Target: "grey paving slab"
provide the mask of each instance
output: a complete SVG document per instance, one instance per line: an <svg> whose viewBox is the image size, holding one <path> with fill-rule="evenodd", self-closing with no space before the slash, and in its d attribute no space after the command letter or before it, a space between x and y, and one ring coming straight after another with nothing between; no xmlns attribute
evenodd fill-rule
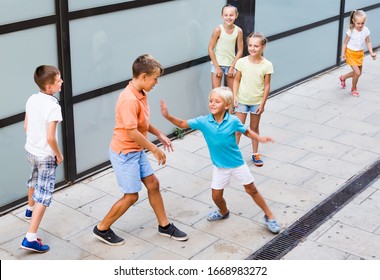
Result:
<svg viewBox="0 0 380 280"><path fill-rule="evenodd" d="M132 234L146 241L155 246L162 248L187 259L189 259L215 242L218 238L212 234L206 232L198 229L192 226L191 227L178 222L174 221L174 224L180 229L186 232L189 236L189 238L186 242L176 241L172 239L158 235L157 230L157 223L153 222L146 224L141 230L140 228L131 233Z"/></svg>
<svg viewBox="0 0 380 280"><path fill-rule="evenodd" d="M84 250L90 254L96 257L101 259L112 260L117 260L134 259L138 258L144 254L151 250L156 246L146 241L120 230L114 230L114 232L120 236L125 239L125 243L120 246L110 246L104 243L92 236L92 226L85 231L79 233L71 238L70 243Z"/></svg>
<svg viewBox="0 0 380 280"><path fill-rule="evenodd" d="M351 255L348 253L340 250L329 246L312 241L307 240L307 241L302 242L294 249L281 259L286 260L344 260L346 259Z"/></svg>
<svg viewBox="0 0 380 280"><path fill-rule="evenodd" d="M353 147L358 148L363 150L380 154L380 147L378 139L375 138L367 135L363 135L348 133L347 134L346 132L339 135L335 138L334 137L334 141L348 145L350 145Z"/></svg>
<svg viewBox="0 0 380 280"><path fill-rule="evenodd" d="M352 149L339 159L352 163L356 164L360 164L364 166L366 166L370 163L377 162L375 161L379 158L379 154L375 152L352 147L350 148Z"/></svg>
<svg viewBox="0 0 380 280"><path fill-rule="evenodd" d="M184 257L159 247L154 247L153 249L135 259L139 260L186 260L188 259Z"/></svg>
<svg viewBox="0 0 380 280"><path fill-rule="evenodd" d="M331 218L337 220L341 223L370 232L374 232L379 226L380 216L380 209L375 209L371 207L366 206L366 202L360 205L356 205L352 203L345 207L335 215Z"/></svg>
<svg viewBox="0 0 380 280"><path fill-rule="evenodd" d="M60 238L50 234L46 231L39 229L39 237L42 238L43 242L49 245L51 248L49 252L44 254L36 254L32 252L24 250L20 246L23 239L25 235L19 236L12 240L4 244L2 244L2 248L6 251L11 253L11 255L20 260L79 260L88 256L88 252L77 247L66 240Z"/></svg>
<svg viewBox="0 0 380 280"><path fill-rule="evenodd" d="M320 124L316 124L308 121L298 119L293 122L287 125L285 128L300 134L312 136L317 137L323 139L330 140L334 138L338 135L344 131L336 128L327 127L324 125Z"/></svg>
<svg viewBox="0 0 380 280"><path fill-rule="evenodd" d="M355 174L357 174L363 169L362 165L355 164L343 161L342 160L314 153L309 154L309 155L297 162L297 164L309 169L314 170L318 172L323 173L340 178L348 180L350 178ZM344 168L340 167L344 166Z"/></svg>
<svg viewBox="0 0 380 280"><path fill-rule="evenodd" d="M167 189L175 193L180 194L187 197L193 197L204 191L209 189L210 181L203 178L183 171L169 166L167 166L157 172L156 171L156 175L159 179L161 188Z"/></svg>
<svg viewBox="0 0 380 280"><path fill-rule="evenodd" d="M268 200L276 202L296 208L307 212L327 196L323 194L309 189L300 187L294 184L286 183L282 181L276 180L269 180L264 182L259 189L262 195Z"/></svg>
<svg viewBox="0 0 380 280"><path fill-rule="evenodd" d="M223 240L218 240L191 258L193 260L229 260L244 259L251 254L251 250L247 248L244 248L239 245Z"/></svg>
<svg viewBox="0 0 380 280"><path fill-rule="evenodd" d="M73 209L76 209L82 206L100 198L106 195L104 192L94 188L82 183L78 183L68 188L63 192L58 192L54 194L54 200Z"/></svg>
<svg viewBox="0 0 380 280"><path fill-rule="evenodd" d="M306 136L306 135L298 138L290 143L289 145L301 150L302 149L307 150L311 152L318 153L320 154L337 158L340 158L352 149L350 146L332 141L326 140L319 138L311 136Z"/></svg>
<svg viewBox="0 0 380 280"><path fill-rule="evenodd" d="M326 101L314 99L315 98L310 98L309 96L305 96L294 94L288 91L286 94L282 94L277 97L276 100L278 102L283 102L288 104L291 105L297 104L297 106L300 106L309 109L318 109L322 107L326 104Z"/></svg>
<svg viewBox="0 0 380 280"><path fill-rule="evenodd" d="M0 243L0 248L2 248L2 244L9 241L13 239L17 236L25 235L27 231L29 226L28 222L21 219L12 215L7 215L0 217L1 226ZM21 243L21 239L19 242ZM24 213L25 209L23 212Z"/></svg>
<svg viewBox="0 0 380 280"><path fill-rule="evenodd" d="M337 223L323 235L317 241L326 245L349 253L355 255L362 257L366 259L379 259L380 249L380 236L354 227L349 226L339 223Z"/></svg>
<svg viewBox="0 0 380 280"><path fill-rule="evenodd" d="M302 158L296 162L294 164L280 161L273 159L268 159L264 158L265 163L263 167L258 168L251 163L249 163L249 167L254 174L259 174L264 175L270 178L279 180L285 183L293 184L298 185L315 175L317 173L313 169L306 165L302 164L305 158Z"/></svg>
<svg viewBox="0 0 380 280"><path fill-rule="evenodd" d="M339 189L346 181L346 179L338 178L334 176L328 175L324 173L317 173L312 177L301 184L302 187L312 190L316 192L321 193L328 195L330 195Z"/></svg>
<svg viewBox="0 0 380 280"><path fill-rule="evenodd" d="M169 191L163 190L162 193L162 197L164 201L166 213L169 220L176 220L186 224L190 225L198 221L203 218L208 211L209 205L206 204ZM148 199L147 199L139 203L139 207L140 206L147 210L151 210L152 209L149 203Z"/></svg>
<svg viewBox="0 0 380 280"><path fill-rule="evenodd" d="M346 132L351 132L369 136L373 135L378 131L379 127L375 125L361 121L340 117L336 117L328 121L324 124L327 126L339 129L342 129Z"/></svg>
<svg viewBox="0 0 380 280"><path fill-rule="evenodd" d="M274 235L268 231L265 225L261 224L249 219L236 215L232 213L228 219L214 222L210 222L205 219L200 220L199 222L194 225L195 228L203 232L205 232L216 237L249 249L254 250L259 248L274 237Z"/></svg>

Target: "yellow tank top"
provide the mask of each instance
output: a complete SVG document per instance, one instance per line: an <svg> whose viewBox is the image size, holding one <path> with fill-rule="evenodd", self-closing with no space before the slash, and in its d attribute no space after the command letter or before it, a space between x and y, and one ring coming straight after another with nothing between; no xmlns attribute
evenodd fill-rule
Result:
<svg viewBox="0 0 380 280"><path fill-rule="evenodd" d="M238 28L235 24L232 34L228 34L224 29L223 25L221 23L220 25L221 33L215 47L215 53L216 59L219 65L222 66L231 66L236 54L235 52L236 46L236 42L238 35Z"/></svg>

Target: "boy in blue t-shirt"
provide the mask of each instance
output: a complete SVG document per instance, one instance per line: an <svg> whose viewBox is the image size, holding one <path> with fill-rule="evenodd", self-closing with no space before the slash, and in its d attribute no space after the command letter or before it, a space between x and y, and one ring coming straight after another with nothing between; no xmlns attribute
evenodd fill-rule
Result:
<svg viewBox="0 0 380 280"><path fill-rule="evenodd" d="M270 231L276 234L280 232L280 227L274 218L273 214L266 203L264 199L255 186L253 177L242 155L236 140L236 132L239 132L248 137L264 143L273 141L272 138L260 136L248 128L245 127L238 118L228 113L229 108L233 101L233 95L231 90L227 87L219 87L213 89L209 96L209 110L212 113L206 116L201 116L186 121L175 117L169 114L165 102L161 100L161 112L163 116L176 126L182 128L191 128L202 132L208 146L212 162L214 166L211 186L212 190L212 198L214 202L219 209L209 214L207 220L214 221L225 219L229 217L229 211L225 200L223 196L224 188L228 185L232 175L236 177L244 186L247 193L252 197L255 202L264 212L264 219L267 224Z"/></svg>

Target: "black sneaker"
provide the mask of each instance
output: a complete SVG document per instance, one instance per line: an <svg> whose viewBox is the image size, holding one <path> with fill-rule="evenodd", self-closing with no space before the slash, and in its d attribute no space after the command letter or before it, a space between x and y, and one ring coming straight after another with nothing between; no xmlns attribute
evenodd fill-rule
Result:
<svg viewBox="0 0 380 280"><path fill-rule="evenodd" d="M158 226L158 231L159 235L165 236L179 241L185 241L188 239L188 235L177 228L174 224L170 224L169 228L165 229L161 228L163 227Z"/></svg>
<svg viewBox="0 0 380 280"><path fill-rule="evenodd" d="M97 226L95 226L93 230L93 235L100 240L109 245L115 246L124 244L124 239L118 236L110 229L109 228L106 232L102 232L98 230Z"/></svg>

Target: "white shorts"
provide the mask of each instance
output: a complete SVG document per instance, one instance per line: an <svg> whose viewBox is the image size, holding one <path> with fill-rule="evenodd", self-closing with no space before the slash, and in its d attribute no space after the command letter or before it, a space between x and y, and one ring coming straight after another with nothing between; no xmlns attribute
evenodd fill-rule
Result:
<svg viewBox="0 0 380 280"><path fill-rule="evenodd" d="M247 185L253 182L255 180L254 179L246 163L245 162L242 166L235 168L223 169L225 168L217 168L215 165L213 168L213 173L211 187L213 189L219 190L223 189L229 185L231 177L233 176L243 184L241 185Z"/></svg>

